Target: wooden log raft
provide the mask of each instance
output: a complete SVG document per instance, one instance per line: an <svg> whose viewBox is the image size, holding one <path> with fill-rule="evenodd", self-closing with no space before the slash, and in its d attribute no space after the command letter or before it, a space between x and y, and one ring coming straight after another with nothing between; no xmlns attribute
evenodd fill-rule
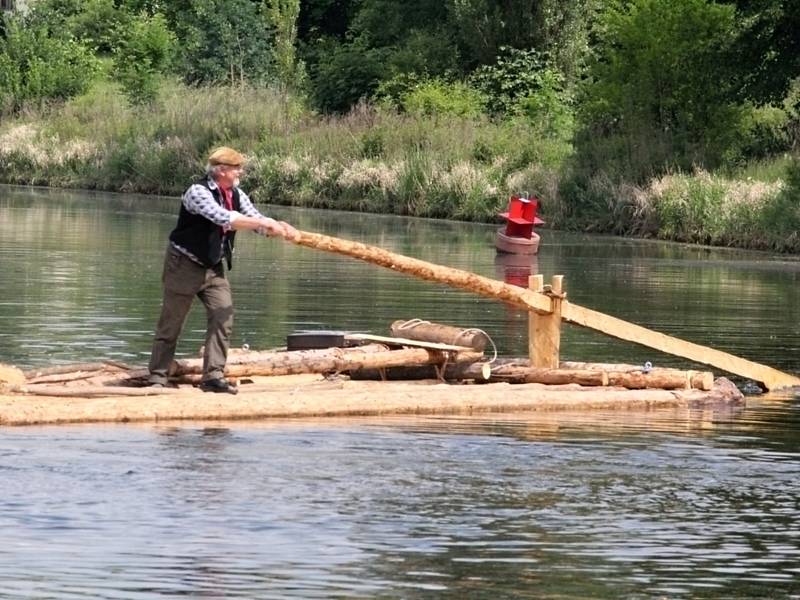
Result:
<svg viewBox="0 0 800 600"><path fill-rule="evenodd" d="M371 368L375 369L405 365L412 366L480 361L483 356L481 352L445 352L424 348L404 348L396 350L388 350L382 345L368 345L363 347L264 353L252 353L235 359L227 364L225 371L225 377L262 376L272 376L308 373L324 373L348 371L363 368ZM174 362L170 372L171 377L195 374L202 372L202 359L187 359Z"/></svg>
<svg viewBox="0 0 800 600"><path fill-rule="evenodd" d="M12 386L22 384L26 381L26 378L24 372L13 366L4 364L0 364L0 387L5 385Z"/></svg>
<svg viewBox="0 0 800 600"><path fill-rule="evenodd" d="M415 320L398 320L393 322L390 327L391 336L402 338L470 347L479 352L483 352L488 341L488 337L485 332L477 329L466 329L414 319Z"/></svg>

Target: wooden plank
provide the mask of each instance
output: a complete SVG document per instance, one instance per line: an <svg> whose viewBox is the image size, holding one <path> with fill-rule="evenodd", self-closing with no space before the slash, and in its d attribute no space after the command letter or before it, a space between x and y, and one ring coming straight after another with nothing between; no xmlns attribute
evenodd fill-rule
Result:
<svg viewBox="0 0 800 600"><path fill-rule="evenodd" d="M529 311L528 318L528 357L531 365L536 364L537 350L537 337L538 337L536 317L537 313L533 311ZM543 275L538 274L529 276L528 281L529 288L532 292L539 293L543 291L544 282Z"/></svg>
<svg viewBox="0 0 800 600"><path fill-rule="evenodd" d="M474 348L466 346L460 346L436 342L432 342L389 336L382 336L369 334L355 333L346 335L344 339L355 341L366 341L382 343L392 346L400 346L424 348L444 351L467 352L475 352Z"/></svg>
<svg viewBox="0 0 800 600"><path fill-rule="evenodd" d="M761 384L767 389L774 389L783 387L800 386L800 378L780 371L771 367L757 363L717 350L654 331L590 309L566 302L562 303L562 318L567 322L603 332L608 335L639 344L670 354L680 356L696 362L713 366L728 372L746 377Z"/></svg>

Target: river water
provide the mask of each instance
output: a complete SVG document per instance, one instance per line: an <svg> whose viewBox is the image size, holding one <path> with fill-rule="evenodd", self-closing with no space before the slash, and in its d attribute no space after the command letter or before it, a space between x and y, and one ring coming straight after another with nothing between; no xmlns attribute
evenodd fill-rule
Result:
<svg viewBox="0 0 800 600"><path fill-rule="evenodd" d="M800 399L792 391L749 397L743 407L687 410L489 415L473 418L454 417L313 420L136 426L79 426L0 429L0 598L151 598L155 597L574 598L800 598ZM519 283L532 273L563 274L570 301L792 372L800 373L800 261L793 257L544 231L540 256L530 262L499 260L492 246L493 227L275 207L270 212L302 228L374 244L407 255ZM175 220L176 199L34 190L0 187L0 360L24 367L105 359L145 363L160 301L160 275L165 239ZM277 347L296 329L332 329L385 334L392 320L416 318L487 330L502 357L526 354L526 314L503 305L348 259L242 233L231 278L237 306L233 346ZM566 326L561 348L564 359L688 366L681 360ZM181 340L180 354L193 356L202 342L205 318L196 309Z"/></svg>

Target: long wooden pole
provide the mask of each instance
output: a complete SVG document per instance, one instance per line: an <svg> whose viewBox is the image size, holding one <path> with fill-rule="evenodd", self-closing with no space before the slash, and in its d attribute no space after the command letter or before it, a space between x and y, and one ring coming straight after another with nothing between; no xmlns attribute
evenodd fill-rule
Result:
<svg viewBox="0 0 800 600"><path fill-rule="evenodd" d="M426 280L439 282L502 301L525 310L546 314L552 313L552 298L545 294L521 288L465 271L442 266L390 252L386 250L360 243L315 233L300 231L295 243L303 246L352 257ZM767 389L796 386L800 386L800 378L770 367L674 337L659 333L605 314L563 300L561 304L562 320L661 351L715 367L754 380Z"/></svg>

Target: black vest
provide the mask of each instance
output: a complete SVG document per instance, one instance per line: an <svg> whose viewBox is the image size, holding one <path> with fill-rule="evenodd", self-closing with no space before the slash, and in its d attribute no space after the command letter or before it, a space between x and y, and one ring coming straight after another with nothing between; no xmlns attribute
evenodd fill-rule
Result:
<svg viewBox="0 0 800 600"><path fill-rule="evenodd" d="M201 215L190 213L182 202L176 227L169 236L170 241L192 253L196 257L207 267L211 268L219 264L224 255L230 270L232 267L232 258L235 236L235 231L231 230L223 235L222 228ZM207 178L195 182L209 190L219 205L224 206L222 192L216 187L212 189ZM238 188L234 187L232 191L233 210L238 212L240 208L240 197Z"/></svg>

